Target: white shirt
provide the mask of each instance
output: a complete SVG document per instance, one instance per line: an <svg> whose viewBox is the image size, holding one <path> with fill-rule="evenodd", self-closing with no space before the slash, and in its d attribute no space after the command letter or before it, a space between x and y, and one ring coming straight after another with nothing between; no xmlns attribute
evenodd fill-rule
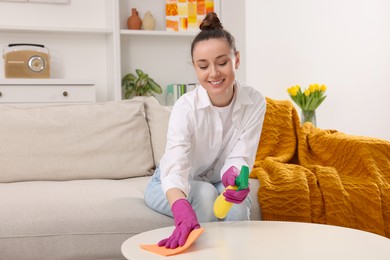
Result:
<svg viewBox="0 0 390 260"><path fill-rule="evenodd" d="M189 179L200 180L212 183L221 181L221 176L229 167L234 166L241 170L242 164L247 166L252 170L259 142L266 109L266 101L262 94L251 87L242 84L236 80L235 85L235 96L232 102L233 107L231 115L232 122L229 130L225 131L225 138L223 138L224 131L223 123L219 114L212 104L205 89L201 86L186 94L176 101L172 110L169 122L165 152L160 161L160 176L164 193L173 188L178 188L188 196L190 190ZM229 140L223 144L223 139Z"/></svg>
<svg viewBox="0 0 390 260"><path fill-rule="evenodd" d="M223 132L222 130L222 135L221 148L219 153L217 157L218 158L223 151L223 147L227 147L226 146L230 141L232 135L235 129L233 125L232 117L233 107L235 96L235 94L233 98L233 99L228 106L222 107L218 107L213 105L213 110L217 111L221 121Z"/></svg>

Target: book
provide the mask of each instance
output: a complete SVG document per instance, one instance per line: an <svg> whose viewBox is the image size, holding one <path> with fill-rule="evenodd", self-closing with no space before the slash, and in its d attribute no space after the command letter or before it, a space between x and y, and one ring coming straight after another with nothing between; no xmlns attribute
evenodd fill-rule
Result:
<svg viewBox="0 0 390 260"><path fill-rule="evenodd" d="M182 84L169 84L166 89L166 105L168 106L172 106L182 95L195 89L197 85L196 83L190 83L184 84L180 83Z"/></svg>

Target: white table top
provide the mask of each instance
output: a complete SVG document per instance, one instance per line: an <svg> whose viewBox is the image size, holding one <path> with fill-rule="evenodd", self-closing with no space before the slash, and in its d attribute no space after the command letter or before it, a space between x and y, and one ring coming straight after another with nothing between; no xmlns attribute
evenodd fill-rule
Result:
<svg viewBox="0 0 390 260"><path fill-rule="evenodd" d="M390 239L371 233L358 230L326 225L291 222L257 221L246 221L242 222L222 222L200 223L205 230L190 248L178 255L168 256L169 260L209 260L227 260L231 259L240 260L259 259L264 260L275 259L303 260L308 259L312 260L361 259L390 260ZM150 231L131 237L122 244L122 253L127 259L140 260L166 259L168 258L147 251L139 247L140 244L155 244L160 240L167 237L171 234L173 227L168 227Z"/></svg>

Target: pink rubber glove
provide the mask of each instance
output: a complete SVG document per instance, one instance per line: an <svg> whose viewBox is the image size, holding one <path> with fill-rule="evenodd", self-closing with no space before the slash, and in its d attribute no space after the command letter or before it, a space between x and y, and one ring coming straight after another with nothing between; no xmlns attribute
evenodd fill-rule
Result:
<svg viewBox="0 0 390 260"><path fill-rule="evenodd" d="M186 241L188 236L192 230L200 228L200 224L198 222L196 214L189 202L185 199L176 200L172 206L172 211L175 223L176 228L175 229L170 237L162 240L158 244L158 246L163 246L173 249L184 245Z"/></svg>
<svg viewBox="0 0 390 260"><path fill-rule="evenodd" d="M225 198L226 201L231 202L237 204L239 204L243 202L249 193L250 191L249 186L248 189L238 191L230 189L227 189L223 194ZM236 186L236 179L240 172L239 171L235 166L231 166L223 175L222 178L222 182L225 187L229 186Z"/></svg>
<svg viewBox="0 0 390 260"><path fill-rule="evenodd" d="M224 186L225 187L230 186L235 186L236 184L235 179L236 181L236 177L239 175L240 171L234 166L231 166L222 176L222 182Z"/></svg>
<svg viewBox="0 0 390 260"><path fill-rule="evenodd" d="M249 193L250 192L250 188L248 187L247 189L236 191L237 190L227 189L223 194L224 196L226 201L237 204L239 204L243 202Z"/></svg>

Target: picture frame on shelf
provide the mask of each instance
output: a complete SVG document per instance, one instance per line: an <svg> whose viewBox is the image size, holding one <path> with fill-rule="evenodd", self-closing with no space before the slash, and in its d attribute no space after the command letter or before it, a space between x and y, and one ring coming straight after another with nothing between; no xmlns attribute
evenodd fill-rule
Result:
<svg viewBox="0 0 390 260"><path fill-rule="evenodd" d="M219 17L219 0L165 0L165 10L166 18L165 16L166 25L165 27L167 31L184 32L195 32L199 30L199 26L202 21L205 17L207 13L211 12L215 12Z"/></svg>

